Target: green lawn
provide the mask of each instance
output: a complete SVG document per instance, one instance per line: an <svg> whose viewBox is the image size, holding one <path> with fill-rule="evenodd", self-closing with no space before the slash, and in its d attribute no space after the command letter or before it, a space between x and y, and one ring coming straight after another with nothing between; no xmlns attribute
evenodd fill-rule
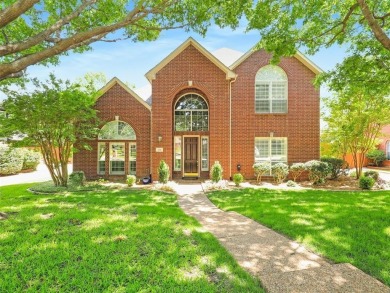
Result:
<svg viewBox="0 0 390 293"><path fill-rule="evenodd" d="M339 192L311 190L307 191L285 191L245 189L240 189L235 191L217 191L209 194L210 200L219 207L228 211L235 211L253 219L300 242L304 243L313 250L336 262L344 262L351 263L357 267L380 280L390 286L390 191L372 192Z"/></svg>
<svg viewBox="0 0 390 293"><path fill-rule="evenodd" d="M178 206L176 196L155 191L113 190L67 193L62 195L34 195L26 191L27 185L16 185L0 188L0 212L7 212L8 218L0 221L0 292L134 292L263 292L258 281L253 278L236 264L233 258L223 249L212 235L203 231L195 220L185 215Z"/></svg>

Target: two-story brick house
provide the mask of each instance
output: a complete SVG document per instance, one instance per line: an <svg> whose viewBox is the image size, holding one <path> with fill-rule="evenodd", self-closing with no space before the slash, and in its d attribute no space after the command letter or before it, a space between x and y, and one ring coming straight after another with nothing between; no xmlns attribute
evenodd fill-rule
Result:
<svg viewBox="0 0 390 293"><path fill-rule="evenodd" d="M209 52L193 39L191 37L146 74L152 89L151 98L146 102L115 77L101 90L101 94L96 103L100 118L107 123L102 128L99 137L91 143L93 151L80 151L74 155L74 170L83 170L88 178L123 176L127 174L135 174L139 177L144 177L151 173L157 179L157 170L160 160L165 160L169 164L172 179L197 177L208 178L210 168L215 161L219 161L224 169L224 177L229 178L239 170L246 178L254 178L252 166L256 161L284 162L290 164L319 158L320 114L319 92L313 85L313 79L321 70L300 53L288 58L283 58L277 66L269 64L270 55L264 51L251 50L230 64L226 64Z"/></svg>

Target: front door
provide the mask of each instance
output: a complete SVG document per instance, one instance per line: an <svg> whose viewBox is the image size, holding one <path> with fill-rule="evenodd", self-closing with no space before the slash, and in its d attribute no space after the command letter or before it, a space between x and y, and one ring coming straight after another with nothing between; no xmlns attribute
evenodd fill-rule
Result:
<svg viewBox="0 0 390 293"><path fill-rule="evenodd" d="M184 177L197 177L199 176L198 169L198 137L184 137Z"/></svg>

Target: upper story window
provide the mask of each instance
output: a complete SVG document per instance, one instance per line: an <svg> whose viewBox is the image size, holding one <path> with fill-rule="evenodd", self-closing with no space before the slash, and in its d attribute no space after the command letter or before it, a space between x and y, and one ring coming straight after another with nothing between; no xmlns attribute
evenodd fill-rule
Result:
<svg viewBox="0 0 390 293"><path fill-rule="evenodd" d="M134 130L128 123L121 121L113 121L106 123L101 129L98 138L101 140L136 140L136 135Z"/></svg>
<svg viewBox="0 0 390 293"><path fill-rule="evenodd" d="M257 72L255 82L255 113L287 113L287 103L288 93L287 89L288 81L286 73L280 67L272 65L268 65L263 67Z"/></svg>
<svg viewBox="0 0 390 293"><path fill-rule="evenodd" d="M209 113L208 106L206 102L200 95L196 94L186 94L179 99L176 103L174 111L175 111L175 124L174 122L175 131L208 131L208 123Z"/></svg>

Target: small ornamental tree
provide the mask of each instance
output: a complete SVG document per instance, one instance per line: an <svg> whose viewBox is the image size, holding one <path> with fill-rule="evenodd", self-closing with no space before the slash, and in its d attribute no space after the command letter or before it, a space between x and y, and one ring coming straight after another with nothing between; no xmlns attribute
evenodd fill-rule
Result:
<svg viewBox="0 0 390 293"><path fill-rule="evenodd" d="M32 92L22 87L16 89L2 88L8 97L4 102L3 106L8 115L0 118L0 123L2 135L7 137L23 133L25 142L31 145L39 145L44 162L48 168L53 181L56 186L67 186L68 178L67 164L77 141L77 148L83 149L90 149L87 141L96 137L98 129L98 123L96 112L92 107L95 101L94 94L69 81L63 81L52 75L44 82L34 79L30 81L35 88Z"/></svg>
<svg viewBox="0 0 390 293"><path fill-rule="evenodd" d="M385 152L384 152L380 150L370 150L366 155L367 158L370 159L374 162L375 166L381 166L382 162L386 160L386 157Z"/></svg>
<svg viewBox="0 0 390 293"><path fill-rule="evenodd" d="M293 177L294 182L296 182L296 181L306 169L305 164L303 163L293 163L290 167L290 172Z"/></svg>
<svg viewBox="0 0 390 293"><path fill-rule="evenodd" d="M274 165L273 165L271 169L272 170L272 174L274 178L276 183L279 184L283 182L286 178L289 172L289 170L288 165L287 165L283 163L278 163Z"/></svg>
<svg viewBox="0 0 390 293"><path fill-rule="evenodd" d="M159 182L165 184L168 182L170 173L169 168L169 167L164 160L161 160L159 166L158 170Z"/></svg>
<svg viewBox="0 0 390 293"><path fill-rule="evenodd" d="M254 171L256 176L256 179L258 183L261 182L261 177L265 174L270 172L271 168L271 164L268 162L258 162L260 163L255 163L253 166Z"/></svg>
<svg viewBox="0 0 390 293"><path fill-rule="evenodd" d="M216 161L213 165L210 172L210 176L212 181L216 183L223 179L222 178L223 171L222 167L220 163Z"/></svg>

